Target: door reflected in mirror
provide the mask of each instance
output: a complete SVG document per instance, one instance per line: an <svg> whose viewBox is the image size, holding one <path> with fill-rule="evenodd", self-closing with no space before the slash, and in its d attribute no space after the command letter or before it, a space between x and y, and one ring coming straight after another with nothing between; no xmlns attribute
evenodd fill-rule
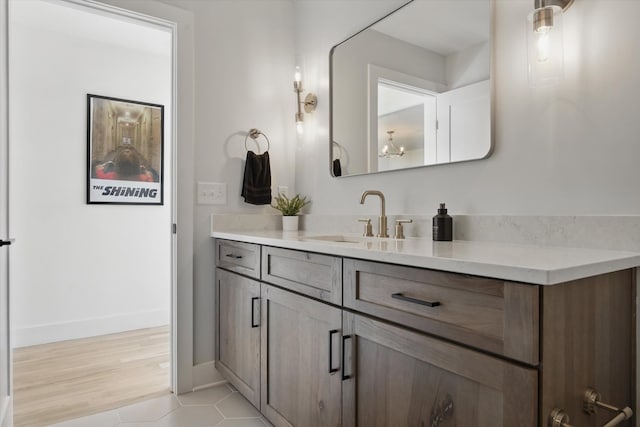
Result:
<svg viewBox="0 0 640 427"><path fill-rule="evenodd" d="M491 121L490 36L491 0L414 0L354 36L335 46L331 52L331 137L332 175L337 176L354 175L487 158L492 149Z"/></svg>

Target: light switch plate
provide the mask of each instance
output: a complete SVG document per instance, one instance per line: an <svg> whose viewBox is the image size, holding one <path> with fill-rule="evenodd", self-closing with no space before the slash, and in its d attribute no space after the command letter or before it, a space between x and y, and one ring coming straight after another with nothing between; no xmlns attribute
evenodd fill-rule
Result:
<svg viewBox="0 0 640 427"><path fill-rule="evenodd" d="M227 189L226 183L198 182L197 187L197 203L201 205L223 205L227 204Z"/></svg>

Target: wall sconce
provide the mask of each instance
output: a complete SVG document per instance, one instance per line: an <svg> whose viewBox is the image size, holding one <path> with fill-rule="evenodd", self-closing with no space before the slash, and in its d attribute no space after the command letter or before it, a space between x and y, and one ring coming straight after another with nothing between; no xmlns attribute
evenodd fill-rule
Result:
<svg viewBox="0 0 640 427"><path fill-rule="evenodd" d="M534 6L535 10L527 16L528 68L529 81L532 86L541 86L555 83L561 79L563 75L564 56L563 52L562 13L571 6L574 0L535 0Z"/></svg>
<svg viewBox="0 0 640 427"><path fill-rule="evenodd" d="M303 90L301 79L300 67L296 67L294 78L294 91L296 92L297 100L297 111L295 115L296 125L298 134L302 134L303 130L304 113L308 113L315 111L317 104L317 96L312 93L308 93L305 98L301 101L301 93ZM305 109L303 113L302 109Z"/></svg>

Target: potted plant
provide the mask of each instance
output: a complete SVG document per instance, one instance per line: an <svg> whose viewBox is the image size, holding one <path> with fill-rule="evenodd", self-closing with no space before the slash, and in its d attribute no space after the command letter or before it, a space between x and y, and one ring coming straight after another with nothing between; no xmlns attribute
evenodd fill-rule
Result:
<svg viewBox="0 0 640 427"><path fill-rule="evenodd" d="M298 231L299 218L298 215L303 207L310 203L306 197L302 197L298 194L290 199L284 193L279 193L274 199L276 204L271 206L282 213L283 225L283 231Z"/></svg>

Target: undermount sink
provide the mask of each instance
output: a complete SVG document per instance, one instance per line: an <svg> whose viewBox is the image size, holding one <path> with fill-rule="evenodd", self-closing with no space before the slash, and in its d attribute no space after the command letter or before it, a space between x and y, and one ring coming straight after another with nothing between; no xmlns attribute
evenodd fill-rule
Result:
<svg viewBox="0 0 640 427"><path fill-rule="evenodd" d="M312 240L330 242L339 243L343 243L358 244L366 240L361 237L356 236L342 235L321 235L319 236L307 236L302 240Z"/></svg>

